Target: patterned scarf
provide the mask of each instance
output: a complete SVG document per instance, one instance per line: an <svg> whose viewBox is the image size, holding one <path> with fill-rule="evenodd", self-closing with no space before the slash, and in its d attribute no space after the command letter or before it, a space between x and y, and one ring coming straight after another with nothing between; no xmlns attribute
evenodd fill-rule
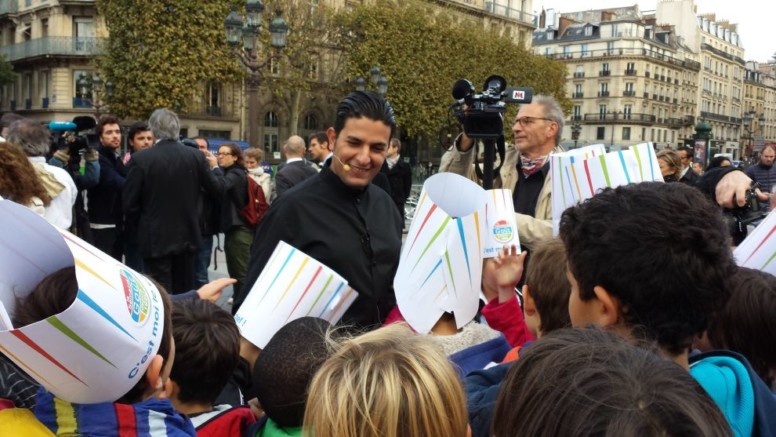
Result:
<svg viewBox="0 0 776 437"><path fill-rule="evenodd" d="M520 155L521 166L522 172L525 178L529 177L540 170L546 161L549 155L545 155L535 159L530 159Z"/></svg>

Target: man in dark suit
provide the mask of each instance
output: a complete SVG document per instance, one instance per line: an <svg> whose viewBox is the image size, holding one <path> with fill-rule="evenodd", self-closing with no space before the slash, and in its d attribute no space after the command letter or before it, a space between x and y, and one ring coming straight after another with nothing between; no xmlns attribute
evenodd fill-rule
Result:
<svg viewBox="0 0 776 437"><path fill-rule="evenodd" d="M276 198L281 196L287 190L307 178L317 174L317 170L308 163L304 158L306 151L304 139L296 135L292 135L283 146L283 152L286 157L286 164L277 172L275 183Z"/></svg>
<svg viewBox="0 0 776 437"><path fill-rule="evenodd" d="M404 218L404 205L411 192L412 182L412 172L409 164L403 161L400 155L401 143L398 138L392 138L387 152L386 159L380 171L386 175L389 183L390 189L389 193L397 207L402 218Z"/></svg>
<svg viewBox="0 0 776 437"><path fill-rule="evenodd" d="M143 260L146 274L161 284L171 293L182 293L192 289L194 282L194 263L196 254L202 242L199 210L203 194L216 198L219 194L221 185L210 169L215 163L208 163L207 158L199 150L185 146L178 141L180 126L178 116L170 110L162 108L154 111L149 120L148 124L158 141L155 146L135 153L127 166L127 177L124 189L123 204L127 222L134 222L138 231L138 243Z"/></svg>

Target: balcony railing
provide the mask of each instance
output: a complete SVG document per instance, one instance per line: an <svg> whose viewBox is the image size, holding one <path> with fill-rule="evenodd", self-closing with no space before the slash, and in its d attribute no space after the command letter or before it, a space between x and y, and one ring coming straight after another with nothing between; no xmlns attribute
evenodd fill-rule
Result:
<svg viewBox="0 0 776 437"><path fill-rule="evenodd" d="M573 76L575 79L579 78L583 78L585 77L585 73L583 72L575 72L573 75Z"/></svg>
<svg viewBox="0 0 776 437"><path fill-rule="evenodd" d="M0 15L18 12L18 1L14 0L9 1L5 0L0 2Z"/></svg>
<svg viewBox="0 0 776 437"><path fill-rule="evenodd" d="M236 117L231 107L221 106L214 106L203 104L188 104L185 114L193 116L222 117Z"/></svg>
<svg viewBox="0 0 776 437"><path fill-rule="evenodd" d="M609 97L610 94L609 91L599 91L598 93L598 97Z"/></svg>
<svg viewBox="0 0 776 437"><path fill-rule="evenodd" d="M498 4L492 1L486 1L484 7L485 11L498 15L514 19L521 22L529 24L533 26L535 15L521 11L521 10Z"/></svg>
<svg viewBox="0 0 776 437"><path fill-rule="evenodd" d="M84 98L78 97L73 97L73 108L92 108L92 103L91 99Z"/></svg>
<svg viewBox="0 0 776 437"><path fill-rule="evenodd" d="M611 72L610 70L603 70L599 71L599 76L610 76Z"/></svg>
<svg viewBox="0 0 776 437"><path fill-rule="evenodd" d="M630 113L626 114L622 113L608 113L604 114L596 113L589 113L584 115L584 121L605 124L617 123L622 124L654 124L656 120L656 116L650 114L640 113Z"/></svg>
<svg viewBox="0 0 776 437"><path fill-rule="evenodd" d="M584 98L584 93L580 93L582 92L578 93L573 93L572 95L572 99L579 99Z"/></svg>
<svg viewBox="0 0 776 437"><path fill-rule="evenodd" d="M626 90L623 92L623 96L628 97L634 97L635 95L635 91L631 90Z"/></svg>
<svg viewBox="0 0 776 437"><path fill-rule="evenodd" d="M12 62L22 59L46 56L91 56L103 53L102 44L106 39L93 37L44 37L6 46L0 48L0 53L6 54L6 60Z"/></svg>
<svg viewBox="0 0 776 437"><path fill-rule="evenodd" d="M625 71L625 75L632 76L638 75L637 74L637 70L633 69L626 69Z"/></svg>
<svg viewBox="0 0 776 437"><path fill-rule="evenodd" d="M701 111L700 116L705 119L710 120L733 124L740 125L743 119L736 117L732 117L721 114L711 113L712 112Z"/></svg>

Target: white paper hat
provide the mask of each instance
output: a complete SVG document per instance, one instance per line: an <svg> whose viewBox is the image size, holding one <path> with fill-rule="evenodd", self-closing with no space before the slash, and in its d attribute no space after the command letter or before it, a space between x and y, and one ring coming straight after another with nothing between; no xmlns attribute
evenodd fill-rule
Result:
<svg viewBox="0 0 776 437"><path fill-rule="evenodd" d="M553 231L557 236L562 214L564 210L592 197L601 189L648 181L663 181L654 151L650 142L633 146L629 149L605 153L602 145L551 155L551 163Z"/></svg>
<svg viewBox="0 0 776 437"><path fill-rule="evenodd" d="M772 210L765 219L734 249L733 253L738 265L744 267L760 270L770 274L776 276L776 214Z"/></svg>
<svg viewBox="0 0 776 437"><path fill-rule="evenodd" d="M70 402L86 404L115 401L129 391L143 376L153 356L157 353L163 333L164 309L159 292L151 282L73 235L55 228L29 209L6 200L0 200L0 285L0 351L56 396ZM75 300L68 309L47 319L13 329L11 322L18 299L24 299L42 279L63 268L74 266L79 289Z"/></svg>
<svg viewBox="0 0 776 437"><path fill-rule="evenodd" d="M338 322L357 297L358 293L348 285L347 281L331 269L308 255L284 242L280 241L234 318L243 337L260 348L264 348L273 335L289 322L302 317L311 316L321 318L333 324Z"/></svg>
<svg viewBox="0 0 776 437"><path fill-rule="evenodd" d="M458 328L471 321L476 314L481 285L485 217L484 212L487 194L481 187L468 179L452 173L439 173L426 180L402 250L399 265L393 282L398 305L406 321L419 333L427 334L444 312L454 312Z"/></svg>

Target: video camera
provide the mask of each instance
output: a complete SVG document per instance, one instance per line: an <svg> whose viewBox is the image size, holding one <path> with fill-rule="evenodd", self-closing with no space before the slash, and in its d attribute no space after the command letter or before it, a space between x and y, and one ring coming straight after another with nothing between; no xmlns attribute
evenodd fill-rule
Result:
<svg viewBox="0 0 776 437"><path fill-rule="evenodd" d="M92 129L96 126L96 122L94 118L90 116L77 116L70 122L50 122L48 127L52 134L52 148L59 150L67 149L71 157L75 157L84 152L89 148L98 144L98 139L96 134L79 134L80 132Z"/></svg>
<svg viewBox="0 0 776 437"><path fill-rule="evenodd" d="M507 88L505 79L501 76L493 75L486 79L482 94L476 94L473 84L467 79L460 79L454 85L452 91L453 98L457 100L452 105L456 117L463 126L467 136L474 139L497 139L503 135L503 114L506 110L506 103L531 103L533 95L533 88L523 87L511 87Z"/></svg>

